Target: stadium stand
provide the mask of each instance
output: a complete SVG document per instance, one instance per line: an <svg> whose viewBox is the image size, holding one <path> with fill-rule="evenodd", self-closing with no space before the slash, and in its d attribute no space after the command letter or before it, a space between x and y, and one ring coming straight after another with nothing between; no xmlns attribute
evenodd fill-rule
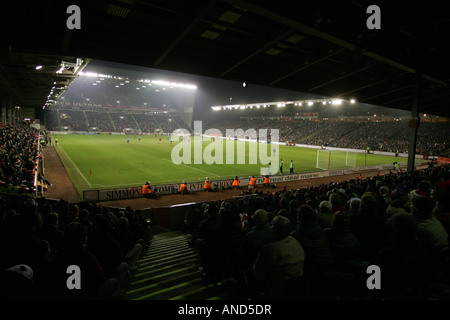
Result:
<svg viewBox="0 0 450 320"><path fill-rule="evenodd" d="M355 121L344 121L338 118L325 120L317 119L312 120L285 118L255 118L244 118L238 122L241 129L246 130L251 128L256 130L260 128L275 129L280 128L280 141L284 142L289 141L290 143L344 148L363 149L370 147L371 150L406 153L408 149L408 121L398 121L393 118L383 121L363 120ZM417 153L444 157L448 156L449 134L448 122L423 122L419 128L417 147ZM208 127L217 128L223 132L228 128L236 127L236 120L225 120L221 121L208 123Z"/></svg>
<svg viewBox="0 0 450 320"><path fill-rule="evenodd" d="M26 125L2 125L0 128L0 144L1 148L0 155L0 187L2 192L29 193L33 193L35 184L35 174L37 169L39 153L39 131Z"/></svg>
<svg viewBox="0 0 450 320"><path fill-rule="evenodd" d="M142 211L129 208L113 208L86 202L73 203L28 195L1 194L0 258L2 271L2 297L41 299L152 299L156 300L201 299L271 299L273 280L270 273L256 280L248 266L248 254L242 256L244 239L264 229L265 237L261 234L252 240L253 257L257 259L262 247L271 241L272 219L277 216L284 216L291 222L285 226L304 249L304 261L327 261L316 265L304 265L303 275L291 277L283 288L289 299L307 298L341 300L405 299L409 298L440 299L447 298L450 287L448 231L450 227L449 220L450 165L435 165L430 162L429 167L408 173L403 171L359 179L289 190L261 191L243 190L240 197L194 204L187 207L184 230L167 230L151 223ZM65 274L65 266L72 261L84 263L89 260L98 266L91 269L90 277L95 280L79 297L58 286L57 280ZM371 264L382 264L383 276L393 281L375 293L366 288L366 267ZM335 213L331 227L320 227L316 224L320 204L324 201L332 201ZM32 278L7 277L10 268L22 264L33 271ZM138 244L142 247L135 268L131 268L126 261L125 253ZM34 130L18 129L27 141L34 141ZM325 248L332 255L330 261L322 259ZM445 244L440 247L428 241L433 237ZM439 260L433 260L426 257L439 251ZM321 249L315 246L319 238L326 245ZM4 160L1 169L12 170ZM7 136L8 128L2 128L3 137ZM205 259L211 253L217 260ZM35 154L33 149L29 155L31 160ZM108 254L98 248L108 248ZM361 204L355 207L355 198Z"/></svg>
<svg viewBox="0 0 450 320"><path fill-rule="evenodd" d="M179 128L185 129L191 131L190 127L178 114L166 112L162 110L156 111L126 111L118 107L113 111L99 111L97 108L94 112L91 108L82 108L82 110L72 110L64 108L46 111L46 117L45 124L47 129L51 131L106 132L112 132L123 133L125 129L130 129L145 133L152 133L159 132L170 133Z"/></svg>

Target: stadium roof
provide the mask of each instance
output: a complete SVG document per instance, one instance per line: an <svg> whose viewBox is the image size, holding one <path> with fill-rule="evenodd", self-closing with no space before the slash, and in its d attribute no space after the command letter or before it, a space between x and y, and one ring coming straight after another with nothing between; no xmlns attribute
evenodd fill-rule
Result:
<svg viewBox="0 0 450 320"><path fill-rule="evenodd" d="M67 84L74 72L68 72L66 77L56 73L63 61L76 63L76 58L102 60L193 74L268 86L336 98L355 99L359 102L410 111L415 90L415 80L420 79L420 112L449 117L450 85L450 33L449 2L377 1L370 2L354 0L327 1L319 0L306 2L294 1L221 0L211 1L160 0L156 1L130 0L66 1L37 1L33 3L18 0L1 11L2 31L0 57L0 94L9 95L23 105L42 108L55 81L61 80ZM368 29L366 23L371 14L366 12L368 5L377 4L381 10L381 29ZM81 11L81 29L68 30L66 23L72 12L66 13L68 5L78 5ZM40 70L34 69L39 65L44 67Z"/></svg>

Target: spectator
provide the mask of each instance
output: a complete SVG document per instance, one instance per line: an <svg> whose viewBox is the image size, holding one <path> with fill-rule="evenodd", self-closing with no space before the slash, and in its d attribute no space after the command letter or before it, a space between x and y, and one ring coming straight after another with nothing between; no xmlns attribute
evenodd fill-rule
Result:
<svg viewBox="0 0 450 320"><path fill-rule="evenodd" d="M122 217L118 219L117 224L115 229L112 233L112 237L117 240L121 248L121 250L124 256L124 261L129 265L129 270L133 271L137 269L137 262L140 257L142 250L142 244L137 241L136 240L133 234L130 230L129 222L126 217Z"/></svg>
<svg viewBox="0 0 450 320"><path fill-rule="evenodd" d="M319 225L322 229L331 228L332 226L333 219L332 204L330 201L323 201L319 203L318 223Z"/></svg>
<svg viewBox="0 0 450 320"><path fill-rule="evenodd" d="M361 247L361 258L366 261L371 261L378 253L381 248L385 246L386 238L384 227L384 218L379 215L377 198L371 194L365 194L361 197L360 208L358 213L350 215L350 231L356 236Z"/></svg>
<svg viewBox="0 0 450 320"><path fill-rule="evenodd" d="M272 227L269 221L269 217L267 212L263 209L258 209L251 217L249 224L253 225L248 232L244 236L240 249L240 253L241 267L247 275L255 262L260 249L264 245L271 240L272 236Z"/></svg>
<svg viewBox="0 0 450 320"><path fill-rule="evenodd" d="M289 235L292 230L292 224L288 218L281 216L277 216L272 220L274 241L270 242L262 247L253 268L253 274L256 280L261 281L264 285L266 295L268 298L281 299L290 298L286 296L288 281L303 276L303 263L305 260L305 253L301 245L294 238Z"/></svg>
<svg viewBox="0 0 450 320"><path fill-rule="evenodd" d="M430 254L434 263L438 263L448 259L449 246L448 245L448 235L444 228L437 218L433 216L433 210L435 206L434 200L426 196L417 196L412 199L411 211L418 221L418 237L426 249Z"/></svg>
<svg viewBox="0 0 450 320"><path fill-rule="evenodd" d="M55 212L51 212L43 215L43 223L41 227L37 231L37 236L42 240L46 240L49 242L50 248L52 255L58 251L62 249L64 233L59 227L59 214Z"/></svg>
<svg viewBox="0 0 450 320"><path fill-rule="evenodd" d="M431 271L430 258L429 254L417 237L418 225L417 221L411 214L405 213L396 213L388 220L386 225L389 242L387 246L381 250L374 261L375 264L379 266L383 274L383 284L380 291L376 293L381 298L387 299L391 298L426 298L428 284L431 279Z"/></svg>
<svg viewBox="0 0 450 320"><path fill-rule="evenodd" d="M228 276L239 277L239 265L238 261L239 249L242 239L243 234L239 223L240 221L239 214L235 211L224 207L220 209L221 225L212 232L209 237L205 238L199 250L199 252L206 277L220 278L224 276Z"/></svg>
<svg viewBox="0 0 450 320"><path fill-rule="evenodd" d="M330 201L332 205L332 210L331 208L332 213L334 213L338 211L347 211L347 209L342 203L342 197L337 193L331 193L329 197L329 201Z"/></svg>
<svg viewBox="0 0 450 320"><path fill-rule="evenodd" d="M58 252L52 264L53 274L52 282L49 284L53 289L54 299L83 299L109 299L114 297L117 289L117 280L111 279L106 280L102 269L96 257L87 249L86 245L87 239L86 228L78 222L73 222L68 225L64 234L64 246L62 250ZM80 278L81 284L79 290L70 290L66 285L68 267L73 265L78 266L82 273Z"/></svg>
<svg viewBox="0 0 450 320"><path fill-rule="evenodd" d="M350 230L350 218L349 214L343 211L339 211L334 214L333 218L332 227L324 230L330 245L330 249L334 260L338 262L352 260L359 261L360 259L359 253L360 249L360 245L357 239L354 234Z"/></svg>
<svg viewBox="0 0 450 320"><path fill-rule="evenodd" d="M111 235L111 225L107 218L100 214L98 214L95 219L95 224L93 230L92 236L89 237L87 243L87 247L98 260L106 278L117 278L120 287L128 272L128 264L124 260L122 250L117 240L114 239Z"/></svg>
<svg viewBox="0 0 450 320"><path fill-rule="evenodd" d="M317 215L311 207L307 205L301 205L299 212L299 226L291 235L300 243L304 250L305 254L304 269L305 273L309 273L317 270L319 272L329 267L333 262L333 258L330 250L330 246L328 240L324 231L318 226Z"/></svg>

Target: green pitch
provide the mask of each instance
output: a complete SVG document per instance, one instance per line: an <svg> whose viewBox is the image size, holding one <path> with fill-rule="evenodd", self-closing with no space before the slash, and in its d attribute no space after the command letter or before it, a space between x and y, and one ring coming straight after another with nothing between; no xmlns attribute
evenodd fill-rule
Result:
<svg viewBox="0 0 450 320"><path fill-rule="evenodd" d="M84 190L139 186L148 181L153 185L159 184L201 181L208 177L212 180L218 180L232 178L236 176L247 177L252 175L259 176L261 167L268 167L268 165L262 166L258 156L258 164L249 164L249 143L245 142L245 164L237 164L238 157L237 146L235 141L234 164L226 164L226 142L222 142L223 150L223 164L194 164L194 147L191 148L191 164L184 163L177 165L173 163L171 158L172 150L178 142L172 142L163 135L161 140L153 135L142 135L140 142L138 136L114 135L57 135L60 144L55 147L69 175L80 193ZM289 161L294 160L294 173L321 171L316 168L317 150L306 148L283 146L279 147L279 158L284 160L284 174L289 174ZM406 158L396 158L387 156L358 154L356 160L356 166L370 166L382 164L391 164L395 161L406 162ZM270 145L264 144L257 144L259 155L259 148L266 148L265 153L270 156ZM205 139L202 143L202 153L211 142ZM209 154L216 155L207 149ZM51 141L55 140L54 134ZM131 139L127 143L127 137ZM339 156L345 157L345 153ZM346 168L343 164L341 168Z"/></svg>

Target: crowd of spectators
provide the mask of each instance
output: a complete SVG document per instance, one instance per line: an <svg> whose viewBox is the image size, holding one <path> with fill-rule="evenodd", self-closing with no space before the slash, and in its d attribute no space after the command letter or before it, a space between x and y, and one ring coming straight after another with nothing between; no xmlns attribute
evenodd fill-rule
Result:
<svg viewBox="0 0 450 320"><path fill-rule="evenodd" d="M185 129L190 131L190 127L179 115L168 113L145 113L139 112L135 113L125 112L107 112L84 110L69 110L47 110L45 120L46 129L50 131L84 131L88 132L92 131L101 132L118 132L122 133L126 129L130 129L147 133L152 133L159 132L170 133L177 129Z"/></svg>
<svg viewBox="0 0 450 320"><path fill-rule="evenodd" d="M87 131L89 130L87 120L83 112L80 112L72 110L67 110L63 112L62 113L61 119L60 123L63 128L66 127L73 131Z"/></svg>
<svg viewBox="0 0 450 320"><path fill-rule="evenodd" d="M142 132L151 133L155 132L159 127L158 123L156 121L152 115L153 114L139 113L138 114L134 114L134 116Z"/></svg>
<svg viewBox="0 0 450 320"><path fill-rule="evenodd" d="M314 119L276 118L265 117L253 118L248 117L238 120L225 119L203 125L203 132L210 128L218 129L225 136L227 129L235 130L242 129L244 133L237 138L243 138L258 139L260 129L267 129L267 136L270 137L271 129L277 129L279 134L279 141L294 144L303 144L320 146L359 149L365 150L369 148L377 151L408 153L409 137L409 126L408 121L361 121L326 120ZM56 130L62 130L65 126L74 131L88 131L97 127L96 131L105 132L122 132L126 128L139 129L144 133L164 132L169 133L180 128L190 130L190 126L178 114L164 113L148 113L100 112L76 110L57 111L49 110L46 119L46 128L51 131ZM450 126L448 122L430 122L421 122L417 136L416 153L444 157L449 156L450 134ZM256 133L248 137L247 129L254 129ZM68 117L60 117L62 112ZM57 117L61 118L59 123Z"/></svg>
<svg viewBox="0 0 450 320"><path fill-rule="evenodd" d="M116 132L122 132L126 129L138 130L138 128L136 122L135 122L132 114L112 113L110 113L111 119L114 123Z"/></svg>
<svg viewBox="0 0 450 320"><path fill-rule="evenodd" d="M150 225L139 210L128 208L111 208L85 202L73 203L62 200L51 200L43 197L37 198L30 196L10 196L0 196L0 264L1 268L0 283L0 295L2 299L50 299L55 300L90 299L120 299L120 291L129 274L135 270L137 261L151 240ZM68 290L69 278L73 272L69 267L74 265L81 267L81 290Z"/></svg>
<svg viewBox="0 0 450 320"><path fill-rule="evenodd" d="M309 187L274 191L265 189L243 190L241 197L192 205L186 213L185 232L191 237L190 245L198 249L206 281L230 278L242 287L242 292L254 299L293 299L306 297L328 299L446 298L450 292L450 277L448 232L450 232L450 166L430 164L428 168L408 172L398 171L372 177L352 179ZM0 199L0 289L2 298L37 299L120 299L120 290L151 238L151 227L140 211L126 208L110 208L88 202L72 203L62 200L52 200L31 195L2 195ZM21 151L31 162L36 154L24 142L36 141L37 130L19 126L6 126L1 129L3 158L18 159L12 152ZM369 290L366 285L368 265L377 265L382 271L383 284L380 290ZM67 289L68 269L72 264L82 267L81 287L85 290L71 290Z"/></svg>
<svg viewBox="0 0 450 320"><path fill-rule="evenodd" d="M21 187L25 189L31 189L34 184L35 171L37 166L38 155L39 131L27 125L20 124L14 125L4 125L0 127L0 189L7 190L10 186Z"/></svg>
<svg viewBox="0 0 450 320"><path fill-rule="evenodd" d="M409 121L347 121L339 120L335 121L311 119L267 118L244 118L239 121L231 120L223 120L207 124L209 128L218 128L224 135L227 129L235 130L239 128L245 131L249 129L267 129L268 136L271 129L279 129L279 141L300 144L320 146L359 149L365 150L369 148L377 151L407 153L409 142ZM422 122L418 128L416 153L438 156L445 156L449 155L448 147L450 143L450 122Z"/></svg>
<svg viewBox="0 0 450 320"><path fill-rule="evenodd" d="M85 111L90 127L90 129L97 128L96 130L98 131L107 132L115 132L114 128L108 113L101 112L87 111Z"/></svg>
<svg viewBox="0 0 450 320"><path fill-rule="evenodd" d="M205 278L209 280L234 279L252 299L293 299L302 298L363 300L372 299L435 299L448 298L450 291L450 274L448 233L450 229L450 167L446 165L434 166L430 164L430 168L406 172L395 172L383 175L290 190L245 192L241 198L207 202L190 208L186 215L186 231L191 237L191 246L198 249L202 261ZM367 269L372 264L381 269L381 290L371 290L367 288L368 276Z"/></svg>

